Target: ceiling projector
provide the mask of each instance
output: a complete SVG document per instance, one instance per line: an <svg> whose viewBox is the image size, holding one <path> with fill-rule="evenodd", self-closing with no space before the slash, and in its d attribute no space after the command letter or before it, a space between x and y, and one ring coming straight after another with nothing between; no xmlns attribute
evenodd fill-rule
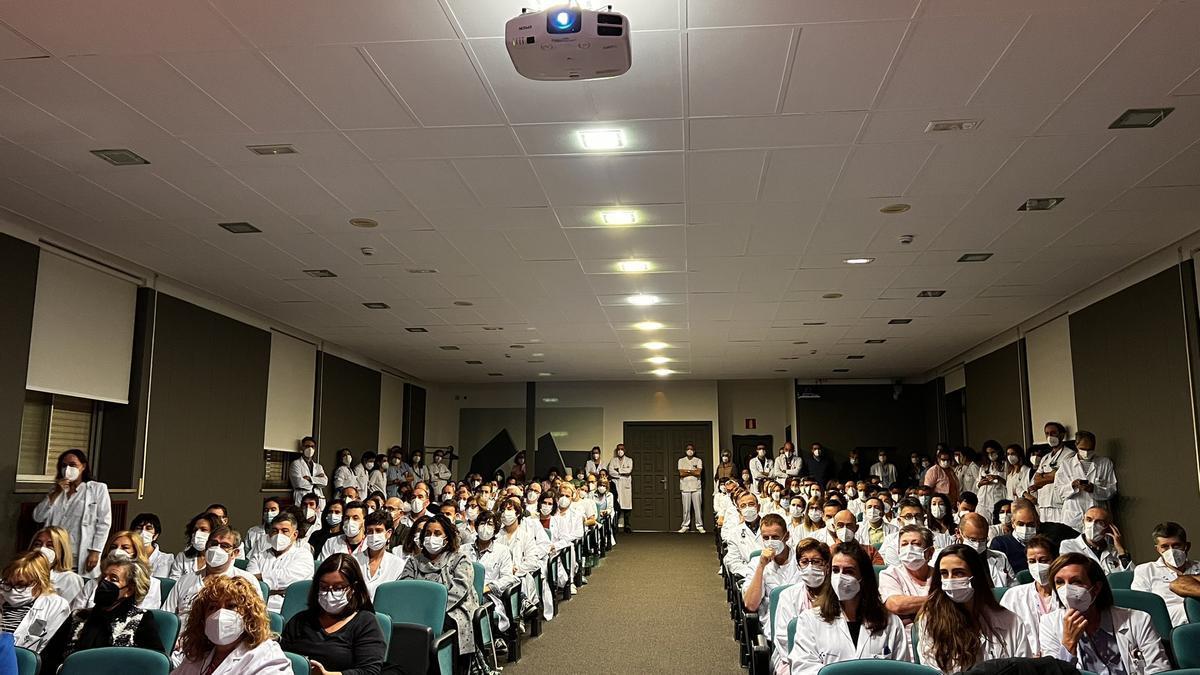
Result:
<svg viewBox="0 0 1200 675"><path fill-rule="evenodd" d="M505 34L507 49L518 73L532 80L583 80L613 77L626 73L631 65L631 55L628 18L611 10L611 6L598 10L582 8L576 3L554 5L539 11L523 10L522 14L506 22Z"/></svg>

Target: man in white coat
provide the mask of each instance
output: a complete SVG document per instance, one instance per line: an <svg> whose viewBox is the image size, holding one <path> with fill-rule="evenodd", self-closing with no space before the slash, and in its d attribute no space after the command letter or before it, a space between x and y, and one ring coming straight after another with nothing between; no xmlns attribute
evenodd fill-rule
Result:
<svg viewBox="0 0 1200 675"><path fill-rule="evenodd" d="M773 464L772 459L767 456L767 451L766 446L762 444L757 444L755 451L755 456L749 461L749 469L751 484L744 486L749 490L757 493L761 485L762 480L770 477L773 469Z"/></svg>
<svg viewBox="0 0 1200 675"><path fill-rule="evenodd" d="M289 477L293 492L293 499L295 503L300 503L306 494L313 493L319 497L319 509L323 509L325 501L324 488L328 485L329 481L324 468L315 458L316 450L316 443L314 437L308 436L301 441L302 456L292 461L289 468Z"/></svg>
<svg viewBox="0 0 1200 675"><path fill-rule="evenodd" d="M633 460L626 455L625 445L621 443L616 446L613 459L609 461L608 470L611 483L612 482L619 512L618 518L620 522L613 525L617 527L623 527L624 532L631 533L630 517L632 506L632 495L631 476L633 469Z"/></svg>
<svg viewBox="0 0 1200 675"><path fill-rule="evenodd" d="M701 488L702 484L703 463L701 459L695 456L695 446L689 442L685 448L685 456L678 460L677 465L679 476L683 515L680 533L687 533L694 519L697 531L702 534L706 531L703 526L701 502L702 496Z"/></svg>
<svg viewBox="0 0 1200 675"><path fill-rule="evenodd" d="M878 461L870 467L869 474L880 477L880 485L885 488L890 488L897 482L897 471L895 465L888 461L888 458L885 450L880 450L877 457Z"/></svg>
<svg viewBox="0 0 1200 675"><path fill-rule="evenodd" d="M1140 564L1134 570L1134 576L1131 588L1135 590L1153 593L1163 598L1171 617L1173 626L1177 627L1188 622L1186 614L1184 598L1172 590L1171 586L1179 577L1200 575L1200 562L1188 559L1190 546L1185 529L1177 523L1168 521L1156 526L1152 534L1156 551L1161 556L1151 562Z"/></svg>
<svg viewBox="0 0 1200 675"><path fill-rule="evenodd" d="M988 536L989 526L987 520L979 514L971 512L963 516L959 524L958 531L963 544L971 548L984 557L988 565L993 587L998 588L1005 588L1017 585L1016 575L1005 554L988 548Z"/></svg>
<svg viewBox="0 0 1200 675"><path fill-rule="evenodd" d="M796 452L792 443L788 441L783 446L779 455L773 461L770 476L785 485L790 479L799 477L803 466L803 460Z"/></svg>
<svg viewBox="0 0 1200 675"><path fill-rule="evenodd" d="M1059 422L1047 422L1044 428L1046 443L1050 449L1039 460L1034 473L1033 481L1027 490L1032 494L1036 494L1037 508L1043 522L1062 522L1060 513L1062 505L1061 497L1054 486L1057 472L1065 459L1075 452L1066 442L1066 430Z"/></svg>
<svg viewBox="0 0 1200 675"><path fill-rule="evenodd" d="M1066 455L1060 464L1052 485L1056 493L1056 501L1061 504L1059 521L1077 530L1081 529L1085 512L1093 506L1108 507L1108 503L1117 490L1117 480L1113 463L1109 458L1096 456L1095 452L1096 440L1094 434L1082 430L1076 433L1076 452L1072 455Z"/></svg>
<svg viewBox="0 0 1200 675"><path fill-rule="evenodd" d="M1079 537L1062 541L1060 548L1060 555L1075 552L1081 553L1099 563L1105 574L1132 569L1131 558L1123 544L1123 536L1113 523L1109 511L1100 507L1092 507L1084 514L1083 533Z"/></svg>
<svg viewBox="0 0 1200 675"><path fill-rule="evenodd" d="M753 551L762 549L763 543L760 534L760 517L757 497L749 492L741 494L737 501L739 514L737 522L727 522L722 531L722 536L727 544L723 564L731 574L749 577L753 572L751 557Z"/></svg>
<svg viewBox="0 0 1200 675"><path fill-rule="evenodd" d="M759 531L762 548L752 575L744 580L741 590L743 594L743 602L748 610L757 612L764 634L768 640L773 639L772 627L769 618L770 595L773 589L793 584L801 581L800 572L797 562L795 547L788 546L788 530L783 517L778 514L763 515Z"/></svg>
<svg viewBox="0 0 1200 675"><path fill-rule="evenodd" d="M285 594L289 585L297 581L312 579L314 572L314 561L312 553L308 546L299 542L299 527L294 515L284 514L274 518L268 527L267 543L250 557L246 572L266 583L269 593L266 604L268 611L279 613L282 609Z"/></svg>

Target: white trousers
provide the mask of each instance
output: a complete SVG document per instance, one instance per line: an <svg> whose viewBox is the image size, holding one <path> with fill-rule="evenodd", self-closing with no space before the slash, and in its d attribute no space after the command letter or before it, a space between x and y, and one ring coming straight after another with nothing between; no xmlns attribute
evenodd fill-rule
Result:
<svg viewBox="0 0 1200 675"><path fill-rule="evenodd" d="M701 504L702 492L698 490L690 492L681 492L681 498L683 514L682 528L690 528L694 517L696 529L703 529Z"/></svg>

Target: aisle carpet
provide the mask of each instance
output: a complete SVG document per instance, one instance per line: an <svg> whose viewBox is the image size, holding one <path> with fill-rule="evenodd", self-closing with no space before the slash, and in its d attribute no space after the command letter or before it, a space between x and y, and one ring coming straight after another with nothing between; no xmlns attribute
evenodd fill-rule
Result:
<svg viewBox="0 0 1200 675"><path fill-rule="evenodd" d="M545 624L542 636L525 642L521 662L504 666L505 675L529 675L573 673L634 674L664 673L723 674L743 672L739 666L737 645L732 638L732 630L711 534L638 533L619 535L618 543L589 578L589 584L570 600L560 604L560 616Z"/></svg>

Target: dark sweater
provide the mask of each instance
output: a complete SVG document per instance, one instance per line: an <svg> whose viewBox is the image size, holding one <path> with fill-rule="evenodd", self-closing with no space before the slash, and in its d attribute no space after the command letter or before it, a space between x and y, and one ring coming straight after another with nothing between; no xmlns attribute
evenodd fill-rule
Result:
<svg viewBox="0 0 1200 675"><path fill-rule="evenodd" d="M56 673L60 665L73 653L93 648L129 646L164 652L153 614L146 610L138 609L131 598L109 611L98 610L94 608L74 611L53 636L41 653L43 673ZM80 630L78 638L74 638L76 630ZM130 630L128 626L135 623L136 627Z"/></svg>
<svg viewBox="0 0 1200 675"><path fill-rule="evenodd" d="M1025 545L1021 543L1011 534L997 536L992 542L990 548L1005 554L1015 572L1027 571L1028 567ZM1056 545L1061 545L1063 540L1076 538L1080 534L1070 527L1060 523L1043 522L1038 526L1037 533L1047 537L1054 541Z"/></svg>
<svg viewBox="0 0 1200 675"><path fill-rule="evenodd" d="M360 611L342 628L331 634L325 633L318 620L321 610L306 609L297 614L286 624L280 639L282 649L319 662L327 671L339 671L344 675L377 675L381 670L386 654L382 631L374 612Z"/></svg>

